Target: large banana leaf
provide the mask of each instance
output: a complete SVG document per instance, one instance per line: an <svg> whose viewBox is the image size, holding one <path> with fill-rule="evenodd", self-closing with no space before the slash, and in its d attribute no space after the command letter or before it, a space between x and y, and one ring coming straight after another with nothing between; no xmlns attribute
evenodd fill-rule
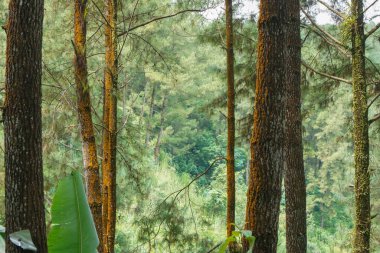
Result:
<svg viewBox="0 0 380 253"><path fill-rule="evenodd" d="M5 253L5 242L2 236L0 236L0 253Z"/></svg>
<svg viewBox="0 0 380 253"><path fill-rule="evenodd" d="M4 239L5 235L5 227L4 227L0 225L0 253L5 253L5 243Z"/></svg>
<svg viewBox="0 0 380 253"><path fill-rule="evenodd" d="M96 253L99 242L93 220L84 190L83 182L79 173L74 171L72 174L64 179L59 183L57 191L54 197L51 211L52 215L52 226L48 238L48 243L49 253Z"/></svg>

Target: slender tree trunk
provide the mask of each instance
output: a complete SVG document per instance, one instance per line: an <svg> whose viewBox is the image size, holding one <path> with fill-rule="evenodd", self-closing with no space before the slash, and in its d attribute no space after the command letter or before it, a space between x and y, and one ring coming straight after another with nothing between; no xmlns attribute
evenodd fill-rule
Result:
<svg viewBox="0 0 380 253"><path fill-rule="evenodd" d="M161 111L160 127L160 131L159 131L156 143L154 150L154 157L156 162L157 162L159 157L160 151L161 141L163 133L164 126L163 128L165 117L166 103L167 99L167 95L165 95L163 99Z"/></svg>
<svg viewBox="0 0 380 253"><path fill-rule="evenodd" d="M284 37L285 12L283 0L262 1L260 3L260 15L258 23L259 36L258 41L258 49L256 91L254 111L254 124L251 142L251 166L247 197L246 218L246 229L252 230L256 240L253 252L258 253L267 253L276 252L278 237L278 227L281 192L281 186L283 175L285 102L285 48ZM247 249L246 242L243 248Z"/></svg>
<svg viewBox="0 0 380 253"><path fill-rule="evenodd" d="M300 26L300 2L297 0L287 0L286 15L287 22L286 31L286 65L287 69L286 74L286 86L285 139L285 154L284 163L285 183L286 205L286 244L287 252L298 253L306 253L307 247L306 212L306 190L303 157L302 132L301 103L301 49Z"/></svg>
<svg viewBox="0 0 380 253"><path fill-rule="evenodd" d="M149 111L149 116L147 122L146 130L146 134L145 145L148 146L150 140L151 126L151 122L154 112L154 105L156 90L156 86L157 85L153 84L151 96Z"/></svg>
<svg viewBox="0 0 380 253"><path fill-rule="evenodd" d="M10 0L9 5L9 20L5 27L7 34L6 63L6 81L5 86L6 96L3 110L5 147L5 196L6 238L9 238L9 234L17 231L26 229L30 230L33 241L37 248L39 253L47 253L46 229L44 207L43 174L42 145L41 96L42 52L42 41L44 6L44 0L31 0L27 1L17 0ZM6 244L6 253L24 252L21 248L16 246L7 239Z"/></svg>
<svg viewBox="0 0 380 253"><path fill-rule="evenodd" d="M142 121L145 113L145 106L147 94L147 87L149 87L145 84L144 90L143 101L141 107L140 113L139 124L138 123L139 127L143 127L140 125L142 125Z"/></svg>
<svg viewBox="0 0 380 253"><path fill-rule="evenodd" d="M228 237L232 235L232 231L234 231L235 215L235 160L234 156L235 142L235 101L234 78L234 61L233 38L233 17L232 0L226 0L225 3L226 27L226 40L227 62L227 132L227 180L227 208L226 212L227 216L226 218L227 236ZM236 249L236 244L230 244L230 251L235 253Z"/></svg>
<svg viewBox="0 0 380 253"><path fill-rule="evenodd" d="M76 89L77 95L77 102L78 112L82 142L82 151L85 175L86 181L87 197L94 220L100 242L99 247L99 252L102 252L102 201L99 172L99 166L97 158L97 151L91 112L91 102L88 81L88 76L86 52L86 32L87 21L85 16L86 10L87 0L75 0L75 6L74 23L75 27L74 32L74 44L75 56L74 60Z"/></svg>
<svg viewBox="0 0 380 253"><path fill-rule="evenodd" d="M104 83L104 95L103 118L104 129L103 134L103 152L102 175L102 186L103 224L103 237L104 253L114 253L116 216L116 146L117 124L117 99L116 95L117 91L117 78L118 74L117 57L117 36L116 32L117 16L117 0L106 0L106 14L107 24L105 29L106 65Z"/></svg>
<svg viewBox="0 0 380 253"><path fill-rule="evenodd" d="M354 127L353 135L354 143L355 179L355 226L353 252L358 253L366 253L370 252L370 232L371 228L370 201L370 182L369 161L368 113L367 108L367 93L366 84L365 61L365 41L364 32L363 9L363 0L353 0L351 4L353 21L352 30L352 71L353 93L353 105Z"/></svg>

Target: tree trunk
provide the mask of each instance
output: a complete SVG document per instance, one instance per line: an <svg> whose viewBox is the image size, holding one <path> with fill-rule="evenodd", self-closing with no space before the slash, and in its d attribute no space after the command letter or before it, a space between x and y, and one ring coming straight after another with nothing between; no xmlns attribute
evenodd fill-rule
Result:
<svg viewBox="0 0 380 253"><path fill-rule="evenodd" d="M235 216L235 160L234 156L235 142L235 115L234 111L235 107L234 74L234 61L233 38L233 17L232 0L226 0L225 3L226 27L226 40L227 62L227 132L227 151L226 149L227 157L227 208L226 212L227 214L226 221L227 233L227 237L231 236L234 230ZM230 244L230 251L235 253L236 249L236 244Z"/></svg>
<svg viewBox="0 0 380 253"><path fill-rule="evenodd" d="M117 36L116 32L117 18L117 0L106 0L106 15L107 23L105 27L105 38L106 56L105 60L106 64L104 83L104 94L103 117L104 130L103 131L103 152L102 175L102 186L103 224L103 237L104 253L114 253L116 216L116 146L117 124L117 99L116 95L117 91L117 78L118 74L117 57Z"/></svg>
<svg viewBox="0 0 380 253"><path fill-rule="evenodd" d="M154 150L154 158L157 163L158 161L158 160L160 152L161 141L164 127L163 128L164 123L166 106L167 96L168 95L164 95L163 101L162 104L161 112L160 127L160 131L159 131L156 143Z"/></svg>
<svg viewBox="0 0 380 253"><path fill-rule="evenodd" d="M298 253L306 253L307 247L306 214L306 190L303 157L302 132L301 101L301 49L300 26L300 4L298 0L287 0L287 4L286 17L287 21L286 32L286 65L287 69L286 74L286 92L285 133L285 152L284 163L285 183L286 205L286 246L287 252Z"/></svg>
<svg viewBox="0 0 380 253"><path fill-rule="evenodd" d="M154 112L154 105L156 89L156 85L154 84L153 84L151 96L149 111L149 115L147 121L146 132L145 145L148 147L150 139L151 128L151 122Z"/></svg>
<svg viewBox="0 0 380 253"><path fill-rule="evenodd" d="M44 6L44 0L31 0L27 1L11 0L9 4L9 20L5 27L7 34L6 63L6 80L5 87L6 95L3 114L4 120L5 155L5 196L6 238L9 238L9 234L24 229L30 230L33 241L37 248L39 253L47 253L46 228L45 222L43 180L42 141L41 102L42 46L42 41ZM24 252L21 248L16 246L8 239L6 243L6 253Z"/></svg>
<svg viewBox="0 0 380 253"><path fill-rule="evenodd" d="M259 34L258 41L258 47L256 91L256 95L254 109L254 124L251 142L251 162L250 177L247 196L246 219L246 229L252 230L256 240L253 252L258 253L267 253L276 252L278 237L278 227L281 192L281 186L283 175L285 100L285 59L284 55L285 49L284 42L285 38L284 33L285 16L284 1L278 0L260 2L260 15L258 25ZM247 249L246 241L243 248Z"/></svg>
<svg viewBox="0 0 380 253"><path fill-rule="evenodd" d="M365 44L363 14L363 4L362 0L353 0L351 4L353 21L352 30L352 71L353 93L353 105L354 127L353 135L354 143L355 179L355 224L353 252L358 253L366 253L370 252L370 232L371 228L370 207L370 182L369 161L368 113L367 108L367 93L366 84L365 61Z"/></svg>
<svg viewBox="0 0 380 253"><path fill-rule="evenodd" d="M75 6L74 23L75 27L74 32L74 44L75 56L74 60L76 89L77 95L77 102L78 112L82 142L82 151L85 175L86 183L87 197L94 221L100 242L99 247L99 252L102 252L102 202L99 172L99 166L97 158L97 151L94 133L91 111L91 102L88 81L88 76L86 52L86 29L87 23L85 15L86 11L87 0L75 0Z"/></svg>

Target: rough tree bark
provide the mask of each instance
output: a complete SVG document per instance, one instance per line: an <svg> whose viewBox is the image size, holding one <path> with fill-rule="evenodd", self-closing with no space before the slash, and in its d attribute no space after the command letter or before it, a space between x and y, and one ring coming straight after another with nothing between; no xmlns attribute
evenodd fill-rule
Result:
<svg viewBox="0 0 380 253"><path fill-rule="evenodd" d="M86 47L87 20L85 16L87 5L87 0L75 0L74 26L74 47L75 55L74 60L76 89L77 97L77 107L80 125L80 130L82 141L82 151L85 175L86 183L87 197L94 220L100 242L98 251L102 253L102 201L99 171L99 166L97 156L97 151L92 119L90 94L88 82L88 77Z"/></svg>
<svg viewBox="0 0 380 253"><path fill-rule="evenodd" d="M226 42L227 64L227 134L227 148L226 152L227 154L227 180L227 208L226 212L227 214L226 221L227 233L227 237L231 236L234 230L235 216L235 160L234 156L235 142L235 101L234 78L234 61L233 38L233 17L232 0L226 0L225 3L226 27ZM236 248L236 244L230 244L230 252L235 252Z"/></svg>
<svg viewBox="0 0 380 253"><path fill-rule="evenodd" d="M253 134L251 140L251 166L247 197L246 222L245 228L253 231L256 240L253 252L258 253L267 253L276 252L278 237L278 225L281 194L281 186L283 175L284 137L285 103L285 42L284 30L285 20L285 0L273 0L267 1L261 0L260 5L260 15L258 23L259 36L258 41L257 77L256 82L256 95L254 109L254 121ZM246 242L243 248L247 249Z"/></svg>
<svg viewBox="0 0 380 253"><path fill-rule="evenodd" d="M353 94L353 105L354 127L353 135L354 143L355 179L355 224L353 252L358 253L366 253L370 252L370 232L371 228L370 201L370 183L369 160L368 114L367 105L367 95L365 65L365 43L363 13L363 0L353 0L351 3L351 14L353 18L352 31L352 72Z"/></svg>
<svg viewBox="0 0 380 253"><path fill-rule="evenodd" d="M40 253L47 253L46 228L45 222L43 180L42 145L41 102L42 48L42 41L44 6L44 0L31 0L27 1L17 0L10 0L9 5L9 18L5 28L7 35L6 62L6 81L5 86L6 96L3 109L5 148L5 196L6 236L8 238L10 233L29 228L33 240ZM21 248L14 245L7 239L6 243L6 253L24 252Z"/></svg>
<svg viewBox="0 0 380 253"><path fill-rule="evenodd" d="M103 243L104 253L114 253L116 216L116 146L117 124L117 99L116 95L117 91L117 78L118 74L117 57L117 36L116 32L117 20L117 0L106 0L106 15L107 23L105 26L105 45L106 49L105 62L106 62L104 82L104 94L103 117L104 130L103 131L103 151L102 174L102 187L103 225Z"/></svg>
<svg viewBox="0 0 380 253"><path fill-rule="evenodd" d="M285 123L285 154L284 161L286 208L286 246L287 252L298 253L306 253L307 247L306 212L306 190L303 157L302 132L301 103L301 49L300 26L300 2L297 0L286 0L286 33L285 38L286 48L286 102Z"/></svg>

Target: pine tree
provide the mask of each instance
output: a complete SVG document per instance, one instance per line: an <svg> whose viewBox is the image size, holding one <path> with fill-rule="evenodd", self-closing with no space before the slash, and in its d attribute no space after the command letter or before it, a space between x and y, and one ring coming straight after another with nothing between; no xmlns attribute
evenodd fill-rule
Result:
<svg viewBox="0 0 380 253"><path fill-rule="evenodd" d="M286 244L287 252L298 253L306 252L307 248L306 213L306 193L305 176L303 158L302 131L301 102L301 49L300 26L300 4L298 0L286 0L286 33L285 37L286 49L286 100L285 125L285 153L284 162L286 205Z"/></svg>
<svg viewBox="0 0 380 253"><path fill-rule="evenodd" d="M99 245L99 251L102 252L102 202L99 171L99 166L97 156L97 149L96 145L92 118L90 92L88 81L87 59L86 46L87 24L86 14L87 6L87 0L75 0L74 26L74 40L73 44L75 53L74 61L76 90L77 94L77 107L80 125L80 130L82 141L82 152L86 182L87 196L88 200L94 220L100 242Z"/></svg>
<svg viewBox="0 0 380 253"><path fill-rule="evenodd" d="M235 147L235 100L234 77L234 60L233 37L233 17L232 0L225 0L226 30L226 39L227 61L227 127L228 131L227 136L228 136L227 145L227 219L226 223L227 227L227 236L231 236L234 229L235 217L235 157L234 153ZM232 246L229 250L233 252Z"/></svg>
<svg viewBox="0 0 380 253"><path fill-rule="evenodd" d="M107 24L105 24L105 46L106 50L105 61L106 63L104 75L104 91L103 114L103 122L104 126L103 135L103 151L102 174L102 188L103 242L104 253L114 253L116 219L116 148L117 126L117 79L118 75L117 56L117 0L106 0L106 16Z"/></svg>
<svg viewBox="0 0 380 253"><path fill-rule="evenodd" d="M258 24L259 33L257 49L258 53L257 64L256 95L254 109L254 120L253 133L251 141L251 163L247 196L246 219L246 229L252 230L256 240L253 252L258 253L276 252L277 247L279 214L283 173L284 136L285 104L285 36L284 32L285 16L284 1L275 0L273 1L260 1L260 14Z"/></svg>
<svg viewBox="0 0 380 253"><path fill-rule="evenodd" d="M4 122L5 150L5 180L6 190L5 194L6 228L7 239L11 233L26 229L30 230L33 242L41 253L47 253L46 230L45 222L43 180L42 145L41 97L42 53L42 37L44 6L44 0L32 0L28 1L12 0L9 3L9 18L5 27L7 35L6 64L6 97L3 110ZM10 253L23 252L21 248L16 246L8 239L6 243L6 252Z"/></svg>
<svg viewBox="0 0 380 253"><path fill-rule="evenodd" d="M353 132L354 146L355 174L355 224L353 253L366 253L370 252L371 213L370 196L370 182L369 159L369 142L368 131L369 125L368 121L367 98L366 69L365 71L365 42L363 12L363 0L355 0L351 1L352 30L351 38L352 46L351 50L352 54L352 74L353 96L353 104L354 128Z"/></svg>

